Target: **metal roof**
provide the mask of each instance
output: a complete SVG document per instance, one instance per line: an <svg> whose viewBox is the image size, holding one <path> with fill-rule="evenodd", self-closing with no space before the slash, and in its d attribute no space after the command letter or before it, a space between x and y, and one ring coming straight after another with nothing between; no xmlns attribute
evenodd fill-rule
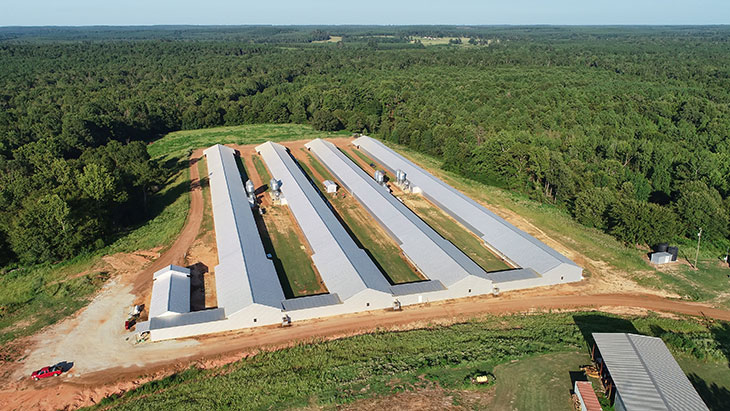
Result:
<svg viewBox="0 0 730 411"><path fill-rule="evenodd" d="M214 321L223 320L225 317L225 313L223 308L213 308L204 310L190 312L182 314L177 314L161 317L152 317L141 329L137 327L137 332L142 332L148 330L152 330L173 327L204 323Z"/></svg>
<svg viewBox="0 0 730 411"><path fill-rule="evenodd" d="M161 269L157 271L153 274L153 279L154 279L164 274L166 274L170 271L172 271L183 274L188 275L190 274L190 269L183 267L171 264L171 265L166 266Z"/></svg>
<svg viewBox="0 0 730 411"><path fill-rule="evenodd" d="M532 279L542 277L532 269L515 269L513 270L509 270L494 272L487 273L486 278L492 280L495 284L520 280Z"/></svg>
<svg viewBox="0 0 730 411"><path fill-rule="evenodd" d="M530 268L542 274L562 264L578 265L537 239L514 226L481 205L386 146L379 141L367 136L354 139L353 144L365 152L382 165L394 173L399 169L405 172L408 180L422 191L423 195L447 212L481 238L488 244L519 267Z"/></svg>
<svg viewBox="0 0 730 411"><path fill-rule="evenodd" d="M205 150L208 165L209 179L219 264L215 270L216 287L218 306L225 309L226 315L230 315L254 303L265 305L281 309L281 305L284 295L272 261L267 258L245 191L240 173L235 160L235 150L221 145L216 145Z"/></svg>
<svg viewBox="0 0 730 411"><path fill-rule="evenodd" d="M312 259L329 292L338 294L343 301L368 288L390 293L390 284L363 249L359 248L307 177L283 145L267 142L256 147L256 151L262 156L273 178L281 181L280 189L291 211L313 251Z"/></svg>
<svg viewBox="0 0 730 411"><path fill-rule="evenodd" d="M439 281L435 280L428 280L426 281L421 281L409 283L399 284L391 286L391 291L394 296L406 295L423 293L437 291L442 291L446 289L443 284Z"/></svg>
<svg viewBox="0 0 730 411"><path fill-rule="evenodd" d="M342 302L337 294L323 294L319 295L300 297L284 300L283 304L285 311L292 311L304 309L313 308L332 305L341 304Z"/></svg>
<svg viewBox="0 0 730 411"><path fill-rule="evenodd" d="M706 406L664 343L660 338L624 333L592 333L593 337L605 364L616 386L619 395L627 410L708 410Z"/></svg>
<svg viewBox="0 0 730 411"><path fill-rule="evenodd" d="M373 217L396 241L407 257L429 279L438 280L448 287L470 275L485 276L485 271L451 243L446 240L425 223L395 197L348 158L332 143L317 139L305 144L339 181L363 206Z"/></svg>
<svg viewBox="0 0 730 411"><path fill-rule="evenodd" d="M160 270L154 273L150 307L149 314L150 318L174 314L175 313L185 313L190 311L190 286L189 269L171 265Z"/></svg>

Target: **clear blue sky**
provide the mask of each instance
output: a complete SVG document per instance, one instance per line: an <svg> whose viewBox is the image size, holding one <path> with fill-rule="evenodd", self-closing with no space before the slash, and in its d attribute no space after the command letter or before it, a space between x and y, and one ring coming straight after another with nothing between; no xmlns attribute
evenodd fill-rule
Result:
<svg viewBox="0 0 730 411"><path fill-rule="evenodd" d="M589 25L612 24L730 24L730 0L463 0L459 1L447 0L337 0L131 0L0 0L0 26L23 25L126 25L171 24L369 24L387 25L408 24L585 24Z"/></svg>

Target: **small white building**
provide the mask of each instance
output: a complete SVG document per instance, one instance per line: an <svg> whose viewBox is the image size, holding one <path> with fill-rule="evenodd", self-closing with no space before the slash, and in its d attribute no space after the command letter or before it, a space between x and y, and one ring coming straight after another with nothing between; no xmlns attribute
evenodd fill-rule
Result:
<svg viewBox="0 0 730 411"><path fill-rule="evenodd" d="M672 254L667 252L654 252L653 254L652 252L650 259L651 263L659 265L662 264L666 264L672 262Z"/></svg>
<svg viewBox="0 0 730 411"><path fill-rule="evenodd" d="M323 184L327 193L336 193L338 187L336 183L330 180L327 180L323 181Z"/></svg>
<svg viewBox="0 0 730 411"><path fill-rule="evenodd" d="M149 314L150 318L159 317L190 312L190 269L174 265L170 265L154 273L153 280L152 294Z"/></svg>

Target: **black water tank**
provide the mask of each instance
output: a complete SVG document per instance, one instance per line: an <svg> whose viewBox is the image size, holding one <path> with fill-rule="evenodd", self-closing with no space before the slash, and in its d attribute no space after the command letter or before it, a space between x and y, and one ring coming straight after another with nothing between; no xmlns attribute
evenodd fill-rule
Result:
<svg viewBox="0 0 730 411"><path fill-rule="evenodd" d="M677 261L678 253L678 247L676 246L670 246L672 247L667 247L667 252L671 254L672 256L671 261Z"/></svg>
<svg viewBox="0 0 730 411"><path fill-rule="evenodd" d="M668 247L668 243L660 243L655 246L655 251L658 252L667 252Z"/></svg>

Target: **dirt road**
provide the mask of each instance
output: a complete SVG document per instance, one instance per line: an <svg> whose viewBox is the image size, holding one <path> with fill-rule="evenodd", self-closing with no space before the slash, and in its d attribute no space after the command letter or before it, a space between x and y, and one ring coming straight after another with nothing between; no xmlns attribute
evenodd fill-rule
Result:
<svg viewBox="0 0 730 411"><path fill-rule="evenodd" d="M436 323L447 324L487 314L503 314L536 310L623 307L634 307L654 311L693 315L730 321L730 312L703 305L668 299L653 295L629 294L590 294L598 292L590 282L507 293L500 297L485 296L407 307L402 312L382 311L367 312L296 323L291 328L265 327L191 339L134 345L125 340L128 335L122 327L127 308L133 303L143 301L150 295L152 272L170 263L181 264L199 232L203 214L202 191L199 186L196 159L203 153L199 150L193 154L190 166L191 180L191 205L185 226L174 244L158 258L141 270L131 270L111 280L89 306L73 317L47 329L34 337L35 345L16 372L14 381L5 382L0 393L0 409L45 409L74 408L93 404L108 395L132 389L145 382L188 367L192 364L203 367L212 367L234 361L257 351L281 348L304 341L340 338L384 329L399 330L417 328ZM62 377L48 381L32 382L25 378L31 369L63 360L76 362L71 372Z"/></svg>
<svg viewBox="0 0 730 411"><path fill-rule="evenodd" d="M29 391L17 391L26 389L24 380L34 369L62 361L74 362L73 368L61 378L68 381L76 380L82 375L109 368L109 364L130 367L174 361L193 353L192 347L199 344L196 340L166 342L158 347L154 344L135 346L129 340L131 334L122 328L129 309L134 303L146 303L148 308L153 273L168 264L183 264L187 252L197 236L203 216L203 202L196 160L203 154L200 149L192 154L189 168L191 179L191 194L190 207L184 228L174 243L153 262L138 255L125 256L134 263L126 270L121 257L109 256L111 266L121 261L116 267L119 274L107 283L90 304L74 316L44 330L31 338L32 351L16 367L13 374L14 381L0 393L0 409L23 408L57 409L69 404L78 404L74 395L69 397L36 393L34 387ZM13 402L7 402L9 397L17 397ZM27 399L19 393L31 395ZM142 271L139 265L147 263Z"/></svg>
<svg viewBox="0 0 730 411"><path fill-rule="evenodd" d="M73 408L93 404L109 394L123 392L151 379L183 369L193 363L205 367L211 367L231 362L261 350L274 350L304 341L339 338L379 330L401 330L422 327L431 324L446 324L488 314L503 314L535 310L622 307L636 307L648 310L699 316L730 321L730 311L716 309L699 304L668 300L655 296L627 295L585 295L533 296L523 297L517 294L500 297L480 297L407 307L402 312L382 311L361 313L315 320L294 324L291 328L268 327L229 333L208 337L193 349L185 349L190 355L185 358L177 358L171 354L182 351L173 347L159 347L167 353L156 361L140 366L113 368L59 381L29 382L20 383L11 389L0 391L0 409L55 409L69 406ZM159 342L147 346L158 347Z"/></svg>

